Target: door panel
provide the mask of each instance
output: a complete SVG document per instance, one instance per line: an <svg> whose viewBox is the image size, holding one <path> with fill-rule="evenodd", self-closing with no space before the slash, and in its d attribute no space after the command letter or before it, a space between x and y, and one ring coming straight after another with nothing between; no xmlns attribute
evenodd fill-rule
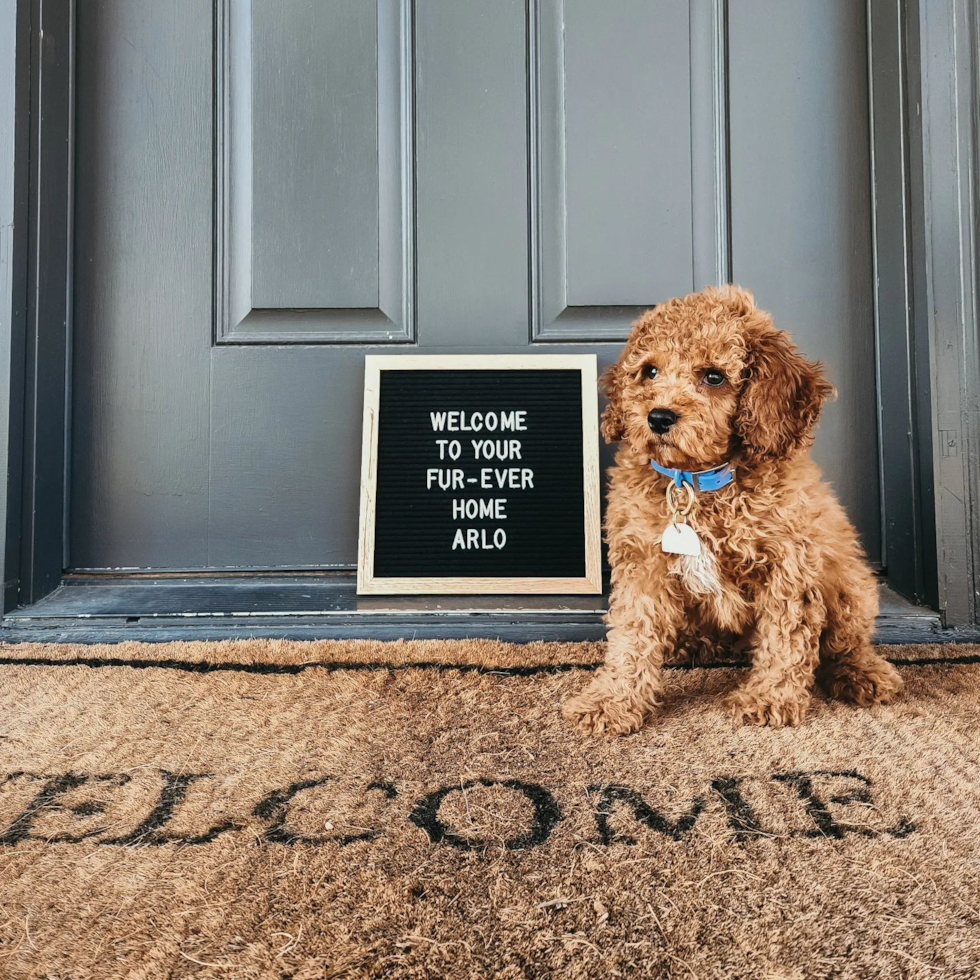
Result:
<svg viewBox="0 0 980 980"><path fill-rule="evenodd" d="M217 72L217 268L218 343L409 341L412 328L412 279L409 266L413 235L411 133L411 13L409 4L385 0L320 0L316 3L280 2L276 0L219 0L216 25L220 42Z"/></svg>
<svg viewBox="0 0 980 980"><path fill-rule="evenodd" d="M715 0L618 0L604 5L582 0L542 0L531 7L530 65L532 174L537 303L533 334L536 340L587 342L624 337L633 318L660 299L728 278L720 240L726 229L723 181L710 164L725 152L720 142L724 108L713 80L723 72L723 22Z"/></svg>
<svg viewBox="0 0 980 980"><path fill-rule="evenodd" d="M215 566L306 567L351 565L356 554L363 349L297 346L268 348L226 346L214 351L209 564ZM339 516L354 514L354 521Z"/></svg>
<svg viewBox="0 0 980 980"><path fill-rule="evenodd" d="M375 6L354 0L327 1L301 6L266 0L253 0L251 31L251 103L252 303L259 308L306 307L376 308L378 304L379 195L378 190L378 12Z"/></svg>
<svg viewBox="0 0 980 980"><path fill-rule="evenodd" d="M865 11L860 3L799 0L774 4L761 0L740 0L730 6L731 193L733 278L753 288L759 305L772 311L778 325L790 331L807 355L825 360L840 397L825 408L814 452L860 530L870 556L879 557L881 548L876 401L868 104Z"/></svg>
<svg viewBox="0 0 980 980"><path fill-rule="evenodd" d="M212 223L211 82L211 9L200 0L92 2L79 5L77 13L74 297L72 371L71 561L82 567L202 566L208 563L209 405Z"/></svg>
<svg viewBox="0 0 980 980"><path fill-rule="evenodd" d="M879 551L871 303L865 56L860 6L847 1L731 4L727 27L720 0L493 0L213 0L89 0L79 5L71 559L75 567L218 568L329 568L355 565L363 355L377 349L438 352L595 351L603 365L614 358L638 309L728 276L728 263L813 355L827 359L842 399L829 407L817 449L874 555ZM726 86L730 87L731 145L726 147Z"/></svg>
<svg viewBox="0 0 980 980"><path fill-rule="evenodd" d="M418 288L418 341L421 346L456 348L500 346L504 351L526 345L528 338L527 166L525 6L523 0L500 0L491 4L472 0L426 0L416 5Z"/></svg>
<svg viewBox="0 0 980 980"><path fill-rule="evenodd" d="M597 5L586 0L568 0L541 5L548 14L539 33L539 70L543 104L538 108L544 146L539 182L561 190L560 211L543 228L547 245L564 251L564 269L549 270L556 279L564 279L567 307L600 307L620 304L641 305L691 277L690 95L689 18L687 4L667 0Z"/></svg>
<svg viewBox="0 0 980 980"><path fill-rule="evenodd" d="M548 67L563 66L566 287L569 306L642 305L691 278L691 185L689 12L686 4L668 0L597 5L587 0L564 0L562 57Z"/></svg>

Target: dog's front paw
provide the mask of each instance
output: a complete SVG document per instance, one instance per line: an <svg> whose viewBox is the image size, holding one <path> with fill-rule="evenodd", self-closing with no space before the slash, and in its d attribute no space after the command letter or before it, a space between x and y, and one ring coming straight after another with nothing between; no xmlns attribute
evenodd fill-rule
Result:
<svg viewBox="0 0 980 980"><path fill-rule="evenodd" d="M809 694L801 699L778 698L771 694L765 694L743 690L737 690L727 697L724 704L738 723L774 727L795 726L801 723L807 712L810 700Z"/></svg>
<svg viewBox="0 0 980 980"><path fill-rule="evenodd" d="M817 680L827 693L832 697L849 702L861 707L868 707L877 703L890 701L902 691L903 683L896 667L873 653L863 658L844 658L822 664L817 673Z"/></svg>
<svg viewBox="0 0 980 980"><path fill-rule="evenodd" d="M566 720L584 732L596 735L626 735L637 731L643 724L644 714L635 703L615 698L604 685L594 684L581 693L569 698L562 707L562 714Z"/></svg>

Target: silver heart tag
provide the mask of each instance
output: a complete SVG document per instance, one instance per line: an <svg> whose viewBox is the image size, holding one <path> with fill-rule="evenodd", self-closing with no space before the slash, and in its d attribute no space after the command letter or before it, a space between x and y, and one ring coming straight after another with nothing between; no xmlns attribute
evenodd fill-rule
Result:
<svg viewBox="0 0 980 980"><path fill-rule="evenodd" d="M701 543L694 529L685 523L677 524L671 523L665 529L662 536L661 544L662 550L666 553L684 555L695 557L699 556L701 552Z"/></svg>

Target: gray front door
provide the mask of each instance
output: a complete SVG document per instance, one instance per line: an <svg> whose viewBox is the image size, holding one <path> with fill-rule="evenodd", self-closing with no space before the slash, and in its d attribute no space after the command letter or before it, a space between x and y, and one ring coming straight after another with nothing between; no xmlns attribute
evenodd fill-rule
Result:
<svg viewBox="0 0 980 980"><path fill-rule="evenodd" d="M346 568L356 564L362 362L367 352L596 351L603 362L613 358L636 311L670 296L730 277L749 287L812 356L826 359L841 393L820 427L818 453L875 558L881 558L875 399L865 5L845 0L365 0L89 0L77 5L75 233L69 565L76 568Z"/></svg>

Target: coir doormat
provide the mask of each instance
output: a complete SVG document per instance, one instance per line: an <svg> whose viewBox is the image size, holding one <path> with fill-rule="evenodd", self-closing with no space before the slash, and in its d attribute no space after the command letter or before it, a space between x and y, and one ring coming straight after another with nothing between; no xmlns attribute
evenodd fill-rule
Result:
<svg viewBox="0 0 980 980"><path fill-rule="evenodd" d="M557 708L603 656L601 645L460 643L256 643L0 647L0 977L92 980L190 977L295 980L334 978L760 978L980 978L980 655L969 647L885 650L902 663L907 693L894 705L865 710L819 700L802 728L779 730L734 727L719 703L740 672L726 667L672 670L660 719L627 739L595 739L568 729Z"/></svg>

